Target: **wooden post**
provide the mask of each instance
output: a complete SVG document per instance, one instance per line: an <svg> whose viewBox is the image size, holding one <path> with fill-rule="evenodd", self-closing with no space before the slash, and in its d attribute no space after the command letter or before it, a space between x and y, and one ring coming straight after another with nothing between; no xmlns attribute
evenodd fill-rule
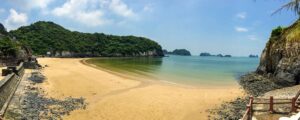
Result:
<svg viewBox="0 0 300 120"><path fill-rule="evenodd" d="M249 105L247 105L247 107L246 111L248 111L247 114L246 120L249 120L251 116L251 111L250 113L251 106Z"/></svg>
<svg viewBox="0 0 300 120"><path fill-rule="evenodd" d="M294 97L293 99L292 97L292 101L291 112L297 112L296 109L296 98Z"/></svg>
<svg viewBox="0 0 300 120"><path fill-rule="evenodd" d="M270 113L274 113L273 104L274 106L273 96L270 96L270 105L269 103L270 107L269 105L269 111Z"/></svg>
<svg viewBox="0 0 300 120"><path fill-rule="evenodd" d="M252 120L252 116L253 112L252 114L253 106L253 102L254 100L252 96L250 96L249 110L249 114L248 119L251 120Z"/></svg>

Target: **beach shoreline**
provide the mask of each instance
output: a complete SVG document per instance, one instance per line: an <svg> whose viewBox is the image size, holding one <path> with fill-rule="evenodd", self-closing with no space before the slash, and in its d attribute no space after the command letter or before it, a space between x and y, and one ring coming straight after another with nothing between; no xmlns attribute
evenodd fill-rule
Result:
<svg viewBox="0 0 300 120"><path fill-rule="evenodd" d="M139 70L134 72L123 70L119 68L114 68L113 66L109 68L107 67L109 66L102 65L98 63L95 63L91 60L96 59L111 59L109 58L106 57L102 58L86 58L81 60L80 62L83 64L99 70L103 71L122 77L134 80L141 81L145 81L158 82L161 84L168 84L177 85L183 87L187 87L206 88L210 88L214 89L223 88L229 88L233 86L240 86L238 82L238 79L234 80L233 79L235 78L223 78L223 80L221 81L215 81L213 80L209 81L205 79L199 79L196 81L190 82L192 81L186 81L181 79L173 80L171 79L173 78L165 78L163 79L155 77L155 75L149 75ZM203 82L198 82L200 81L205 81Z"/></svg>
<svg viewBox="0 0 300 120"><path fill-rule="evenodd" d="M214 87L205 87L201 88L197 87L191 87L184 85L165 83L156 81L134 80L129 77L124 77L93 67L90 65L83 64L84 59L56 58L39 58L39 63L43 66L48 65L42 72L47 78L45 82L39 85L45 92L47 96L59 99L62 99L68 96L85 98L88 105L85 110L74 110L69 116L65 116L64 119L110 119L115 120L119 119L128 120L135 120L144 119L148 120L157 119L168 119L181 120L186 119L190 120L197 119L207 119L208 114L207 109L211 109L216 107L225 101L229 101L243 95L243 91L238 86Z"/></svg>
<svg viewBox="0 0 300 120"><path fill-rule="evenodd" d="M220 88L226 88L234 86L238 86L238 83L234 83L234 82L226 84L196 84L198 85L192 84L188 84L180 83L172 81L166 80L156 79L151 77L143 76L145 75L140 75L137 73L135 74L131 72L120 71L116 71L109 69L104 68L100 66L98 66L92 63L88 63L87 60L92 59L94 58L86 58L88 59L84 59L80 60L81 63L85 65L96 69L99 70L107 72L111 74L113 74L123 78L134 80L142 82L148 81L149 82L155 83L155 82L159 84L163 84L174 85L182 87L203 88L209 88L213 89Z"/></svg>

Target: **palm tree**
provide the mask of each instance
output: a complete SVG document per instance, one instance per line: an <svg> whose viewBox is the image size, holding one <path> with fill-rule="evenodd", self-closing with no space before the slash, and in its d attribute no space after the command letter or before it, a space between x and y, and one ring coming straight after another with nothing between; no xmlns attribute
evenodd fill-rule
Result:
<svg viewBox="0 0 300 120"><path fill-rule="evenodd" d="M283 10L284 9L290 10L293 11L300 17L300 0L291 0L291 1L284 5L273 13L272 15L277 13Z"/></svg>

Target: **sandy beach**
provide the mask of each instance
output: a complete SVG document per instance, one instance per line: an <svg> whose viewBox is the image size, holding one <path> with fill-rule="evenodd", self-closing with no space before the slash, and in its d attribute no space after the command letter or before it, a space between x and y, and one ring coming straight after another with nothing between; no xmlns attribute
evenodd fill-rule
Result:
<svg viewBox="0 0 300 120"><path fill-rule="evenodd" d="M222 87L218 86L211 86L195 87L191 86L171 84L159 81L143 80L137 80L115 74L93 67L85 65L80 62L84 59L41 58L40 57L39 62L43 66L48 65L42 72L47 78L44 83L40 84L40 87L44 90L48 97L62 99L69 96L76 97L84 97L88 105L86 109L73 111L69 116L65 116L64 119L75 120L82 120L86 119L91 120L192 120L207 119L207 109L216 107L224 101L228 101L244 94L238 85L226 86Z"/></svg>

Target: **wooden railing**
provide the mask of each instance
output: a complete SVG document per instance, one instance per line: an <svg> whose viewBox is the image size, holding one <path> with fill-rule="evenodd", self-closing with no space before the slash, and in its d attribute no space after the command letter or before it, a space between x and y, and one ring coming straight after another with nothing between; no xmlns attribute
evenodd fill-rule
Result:
<svg viewBox="0 0 300 120"><path fill-rule="evenodd" d="M255 98L255 102L253 97L250 97L249 102L247 105L247 108L244 115L243 114L242 120L251 120L252 118L253 113L255 110L253 109L253 105L258 104L265 104L269 105L269 109L267 110L271 113L274 113L274 104L290 104L291 106L291 110L288 112L297 112L297 109L299 109L300 103L300 90L299 90L296 95L296 96L291 99L274 99L271 95L269 99L261 98Z"/></svg>
<svg viewBox="0 0 300 120"><path fill-rule="evenodd" d="M247 105L247 108L245 114L243 116L242 120L251 120L253 112L253 107L252 109L253 105L253 101L254 101L253 97L250 97L249 102Z"/></svg>

